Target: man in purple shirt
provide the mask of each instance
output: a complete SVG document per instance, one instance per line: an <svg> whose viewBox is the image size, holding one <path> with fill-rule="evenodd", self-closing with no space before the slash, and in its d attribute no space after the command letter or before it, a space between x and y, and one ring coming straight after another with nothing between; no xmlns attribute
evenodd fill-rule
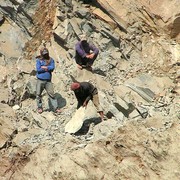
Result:
<svg viewBox="0 0 180 180"><path fill-rule="evenodd" d="M94 47L96 46L87 42L87 38L86 35L82 35L81 39L75 46L76 56L75 54L75 59L79 69L88 68L86 69L92 70L92 66L99 53L99 51L97 47Z"/></svg>

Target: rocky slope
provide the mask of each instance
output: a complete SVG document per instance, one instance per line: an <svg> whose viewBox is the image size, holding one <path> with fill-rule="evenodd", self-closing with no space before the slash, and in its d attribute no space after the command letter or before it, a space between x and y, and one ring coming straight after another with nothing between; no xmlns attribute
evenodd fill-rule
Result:
<svg viewBox="0 0 180 180"><path fill-rule="evenodd" d="M180 178L180 149L178 141L180 133L179 120L180 116L179 112L180 106L179 100L180 88L179 76L180 50L180 16L178 0L155 0L130 0L110 0L82 1L76 0L50 1L26 1L20 0L12 1L8 0L0 3L0 68L1 72L0 83L0 161L1 165L0 176L4 179L32 180L36 179L41 180L84 179L100 179L109 180L130 179L134 180L141 179L171 179L175 180ZM44 92L44 106L48 109L40 115L36 113L35 90L36 83L35 74L35 56L39 54L39 49L43 44L47 46L56 62L56 69L52 76L59 105L64 110L59 116L50 111L47 97ZM106 121L99 123L99 117L95 112L93 105L89 104L89 112L81 130L75 134L65 134L64 127L75 112L76 102L74 95L70 90L70 85L72 81L72 77L80 81L92 81L98 88L102 107L107 117ZM89 40L99 47L100 53L93 67L93 72L77 69L74 59L74 46L83 32L89 36Z"/></svg>

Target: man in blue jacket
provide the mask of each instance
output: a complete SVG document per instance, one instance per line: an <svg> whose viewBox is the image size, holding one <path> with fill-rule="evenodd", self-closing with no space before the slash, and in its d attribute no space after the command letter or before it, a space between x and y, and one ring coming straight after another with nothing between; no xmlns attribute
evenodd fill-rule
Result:
<svg viewBox="0 0 180 180"><path fill-rule="evenodd" d="M37 112L40 113L44 112L43 111L42 102L42 96L41 96L44 89L45 89L50 99L50 101L52 105L57 113L61 112L61 111L58 107L58 103L56 98L55 97L54 92L53 85L51 81L52 77L52 73L55 68L55 63L53 59L49 56L49 52L47 48L44 48L40 50L40 55L36 60L36 67L37 75L36 73L37 78L36 93L37 104L38 108Z"/></svg>
<svg viewBox="0 0 180 180"><path fill-rule="evenodd" d="M97 47L94 47L96 46L87 42L87 38L85 34L84 33L81 37L81 40L76 43L75 47L76 55L75 53L75 58L77 65L79 69L88 68L86 69L92 70L92 66L99 53L99 51Z"/></svg>

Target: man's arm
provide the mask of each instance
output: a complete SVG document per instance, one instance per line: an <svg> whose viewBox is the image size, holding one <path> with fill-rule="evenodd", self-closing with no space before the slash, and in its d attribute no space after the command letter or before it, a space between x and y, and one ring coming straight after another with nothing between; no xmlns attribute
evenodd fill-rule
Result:
<svg viewBox="0 0 180 180"><path fill-rule="evenodd" d="M83 107L87 107L88 103L91 98L92 97L87 97L85 101L83 103Z"/></svg>
<svg viewBox="0 0 180 180"><path fill-rule="evenodd" d="M87 55L86 56L87 58L92 59L96 56L96 58L99 53L99 49L95 47L95 46L90 44L89 47L91 51L92 51L94 52Z"/></svg>
<svg viewBox="0 0 180 180"><path fill-rule="evenodd" d="M79 42L75 45L75 49L79 55L83 58L86 57L87 54L85 52L82 48L80 43Z"/></svg>
<svg viewBox="0 0 180 180"><path fill-rule="evenodd" d="M98 55L99 54L99 50L95 45L91 44L89 45L90 49L91 50L92 50L94 55Z"/></svg>
<svg viewBox="0 0 180 180"><path fill-rule="evenodd" d="M42 67L40 60L38 58L36 61L36 71L39 73L41 73L46 71L44 67L43 69L43 65Z"/></svg>
<svg viewBox="0 0 180 180"><path fill-rule="evenodd" d="M49 66L45 66L47 67L47 71L48 71L52 72L55 68L55 64L53 59L51 57L50 62L48 65Z"/></svg>

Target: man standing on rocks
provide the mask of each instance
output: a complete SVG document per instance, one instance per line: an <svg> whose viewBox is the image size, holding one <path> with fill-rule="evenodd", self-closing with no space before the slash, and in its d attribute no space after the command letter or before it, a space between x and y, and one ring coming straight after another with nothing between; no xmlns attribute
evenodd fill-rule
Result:
<svg viewBox="0 0 180 180"><path fill-rule="evenodd" d="M52 73L55 68L55 63L53 59L49 56L49 52L47 48L42 48L40 51L40 55L36 60L36 67L37 75L36 73L37 78L36 93L37 104L38 108L37 111L38 113L42 113L43 112L42 101L42 96L41 96L44 89L45 89L50 99L50 101L56 113L60 113L61 111L62 110L58 108L58 103L56 98L55 97L53 85L51 81L52 77Z"/></svg>
<svg viewBox="0 0 180 180"><path fill-rule="evenodd" d="M87 68L88 70L92 71L92 66L99 53L99 51L97 47L96 47L92 44L88 43L87 38L87 37L84 33L81 37L80 41L76 43L75 48L76 53L75 58L77 65L79 69Z"/></svg>
<svg viewBox="0 0 180 180"><path fill-rule="evenodd" d="M77 107L78 110L81 106L86 107L88 104L89 100L93 100L92 101L96 108L98 113L99 113L102 121L104 119L104 115L102 109L100 105L98 94L98 92L97 88L92 85L91 83L87 82L73 82L71 85L71 90L75 92L74 93L78 102Z"/></svg>

